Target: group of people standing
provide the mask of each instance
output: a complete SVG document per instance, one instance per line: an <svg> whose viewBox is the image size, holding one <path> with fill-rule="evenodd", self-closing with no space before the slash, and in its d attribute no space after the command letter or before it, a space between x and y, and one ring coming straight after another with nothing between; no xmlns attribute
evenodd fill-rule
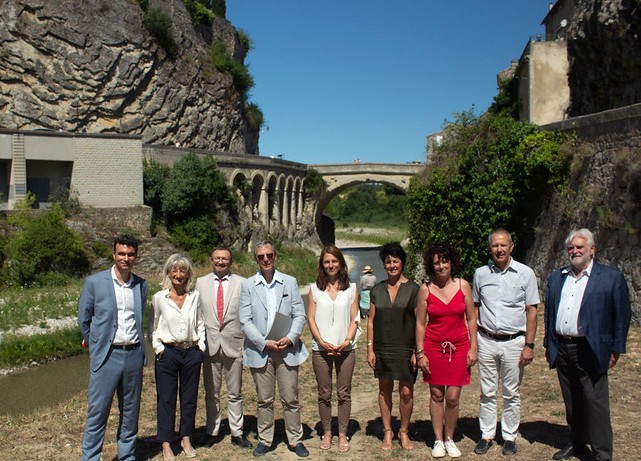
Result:
<svg viewBox="0 0 641 461"><path fill-rule="evenodd" d="M338 452L349 452L348 425L351 413L351 389L362 316L359 291L349 278L345 259L339 248L330 244L323 248L306 310L295 278L276 270L276 247L266 240L253 248L258 273L247 279L231 273L232 255L228 248L216 247L211 256L213 272L195 280L192 264L185 255L174 254L164 263L162 289L152 297L151 338L156 357L157 422L164 460L173 460L172 442L179 440L186 457L198 456L190 440L195 428L196 401L202 365L205 390L207 436L218 437L221 422L220 395L223 373L226 379L231 443L243 448L252 448L256 458L270 452L274 438L274 403L277 384L283 411L286 435L291 450L299 457L309 456L303 437L298 388L299 366L310 356L300 337L307 322L312 336L312 366L316 377L322 434L319 449L330 450L334 441L331 424L334 381L338 403ZM520 388L524 367L533 361L539 296L535 272L512 258L514 244L507 230L497 229L487 237L492 262L476 270L472 284L457 276L458 256L453 246L441 242L428 247L423 259L428 281L420 285L404 276L407 255L399 243L384 244L379 254L388 278L366 289L370 297L366 335L367 361L378 381L378 399L384 431L381 448L387 451L393 447L392 410L394 381L398 381L400 424L397 442L406 450L415 448L408 433L413 407L414 386L419 369L430 390L429 410L434 433L433 458L462 456L454 441L462 386L470 384L471 368L478 363L481 392L479 419L481 437L473 451L481 456L491 449L496 435L499 388L503 399L501 425L504 455L515 454L521 407ZM570 430L570 444L552 455L556 460L593 452L598 460L612 459L612 431L610 422L607 372L624 352L631 315L627 285L621 271L593 262L595 246L591 231L582 228L569 234L566 245L571 265L550 275L545 300L545 349L550 366L557 369ZM114 267L87 278L80 296L78 322L90 352L89 401L83 444L82 460L99 460L112 398L117 392L120 415L117 444L119 460L134 460L145 351L141 315L147 300L148 283L131 272L137 256L138 243L130 237L117 237L114 243ZM249 367L256 387L258 444L255 448L243 433L242 366ZM178 391L180 395L180 423L176 437L175 424Z"/></svg>

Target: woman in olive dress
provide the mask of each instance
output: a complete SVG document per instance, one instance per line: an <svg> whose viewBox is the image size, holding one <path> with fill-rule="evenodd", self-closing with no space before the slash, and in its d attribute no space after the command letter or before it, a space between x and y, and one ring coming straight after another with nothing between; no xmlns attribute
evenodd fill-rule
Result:
<svg viewBox="0 0 641 461"><path fill-rule="evenodd" d="M379 403L384 430L382 449L387 450L391 449L394 436L391 426L392 396L394 381L399 381L400 413L400 426L398 437L401 447L408 450L414 449L408 434L409 424L413 408L413 387L417 376L415 358L415 335L416 319L415 310L419 285L404 276L403 271L406 260L406 253L398 242L383 245L379 254L387 274L387 279L374 286L370 293L370 314L367 331L367 356L369 366L373 368L375 377L379 379Z"/></svg>

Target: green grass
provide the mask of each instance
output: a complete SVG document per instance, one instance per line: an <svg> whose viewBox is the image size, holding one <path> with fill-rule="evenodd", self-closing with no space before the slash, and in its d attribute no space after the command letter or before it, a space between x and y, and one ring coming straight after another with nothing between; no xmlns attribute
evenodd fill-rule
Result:
<svg viewBox="0 0 641 461"><path fill-rule="evenodd" d="M0 343L0 366L6 367L19 365L31 362L42 362L57 358L69 357L83 353L84 349L81 345L82 337L78 328L70 328L66 329L62 329L46 334L26 336L5 335Z"/></svg>
<svg viewBox="0 0 641 461"><path fill-rule="evenodd" d="M0 301L0 331L6 331L18 328L25 325L38 325L43 321L49 318L63 318L77 315L77 304L82 285L82 280L73 280L64 286L51 286L32 288L4 288Z"/></svg>

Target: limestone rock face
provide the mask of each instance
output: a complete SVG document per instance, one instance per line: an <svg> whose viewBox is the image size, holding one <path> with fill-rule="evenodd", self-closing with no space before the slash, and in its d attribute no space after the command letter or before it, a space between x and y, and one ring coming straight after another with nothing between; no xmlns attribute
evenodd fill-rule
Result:
<svg viewBox="0 0 641 461"><path fill-rule="evenodd" d="M178 52L170 57L143 26L144 12L135 0L85 1L56 0L7 0L0 3L0 127L8 129L45 129L142 135L143 142L164 145L175 145L220 151L258 154L258 130L248 124L244 114L246 96L235 89L231 77L215 69L208 55L212 37L221 38L231 55L242 61L245 52L232 25L225 18L216 18L211 28L196 30L182 1L150 0L149 7L161 8L172 20L172 33Z"/></svg>
<svg viewBox="0 0 641 461"><path fill-rule="evenodd" d="M570 61L569 81L571 96L570 116L577 116L594 113L641 102L641 14L641 9L638 1L622 0L577 0L575 4L575 10L568 37L568 54Z"/></svg>

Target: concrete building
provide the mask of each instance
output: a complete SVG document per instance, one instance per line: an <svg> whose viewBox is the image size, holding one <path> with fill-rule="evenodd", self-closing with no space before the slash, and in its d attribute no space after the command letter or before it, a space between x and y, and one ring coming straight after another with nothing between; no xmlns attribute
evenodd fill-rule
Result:
<svg viewBox="0 0 641 461"><path fill-rule="evenodd" d="M0 209L13 209L16 202L25 198L28 190L36 195L36 206L45 207L55 198L74 197L84 207L107 208L132 207L143 205L142 160L142 144L139 136L96 134L77 134L49 131L10 131L0 130Z"/></svg>
<svg viewBox="0 0 641 461"><path fill-rule="evenodd" d="M567 78L569 67L565 37L565 33L572 18L573 0L559 0L554 4L550 3L549 10L542 22L545 26L545 36L533 37L529 39L519 60L497 75L497 82L500 88L502 82L509 78L514 78L520 103L519 119L540 125L556 122L566 119L570 98L570 92Z"/></svg>

